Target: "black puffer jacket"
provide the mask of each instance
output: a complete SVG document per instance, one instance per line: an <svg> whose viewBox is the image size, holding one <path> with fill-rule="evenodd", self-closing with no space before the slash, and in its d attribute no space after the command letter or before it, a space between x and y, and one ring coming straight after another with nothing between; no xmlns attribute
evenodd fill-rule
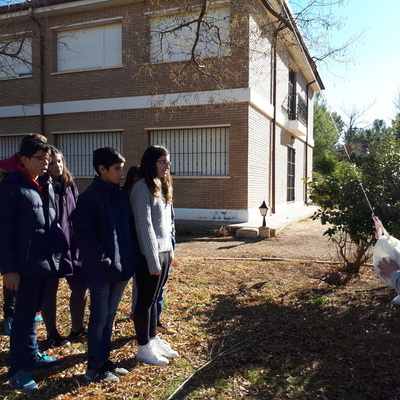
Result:
<svg viewBox="0 0 400 400"><path fill-rule="evenodd" d="M6 174L0 185L0 265L1 273L16 272L26 276L50 274L58 271L61 258L67 250L68 246L65 236L57 222L55 209L53 188L49 181L49 177L46 173L40 180L42 186L41 190L20 169L16 169Z"/></svg>
<svg viewBox="0 0 400 400"><path fill-rule="evenodd" d="M138 242L133 235L133 223L127 194L118 185L107 183L96 176L91 184L83 193L79 195L76 208L72 215L75 242L80 251L82 259L82 269L88 283L101 283L127 281L133 276L140 253Z"/></svg>

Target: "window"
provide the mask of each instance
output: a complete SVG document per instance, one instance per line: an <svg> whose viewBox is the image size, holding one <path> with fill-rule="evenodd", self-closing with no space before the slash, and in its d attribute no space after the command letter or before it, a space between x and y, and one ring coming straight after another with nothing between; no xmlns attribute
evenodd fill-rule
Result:
<svg viewBox="0 0 400 400"><path fill-rule="evenodd" d="M151 33L150 42L150 62L166 62L188 60L192 57L192 49L195 43L198 24L199 12L194 12L183 15L171 15L155 16L150 19L150 29ZM228 7L223 8L212 8L208 11L200 25L199 41L196 45L195 55L200 58L229 55L229 46L230 12Z"/></svg>
<svg viewBox="0 0 400 400"><path fill-rule="evenodd" d="M288 148L288 153L287 174L287 201L292 203L295 199L295 149L291 148Z"/></svg>
<svg viewBox="0 0 400 400"><path fill-rule="evenodd" d="M57 134L57 146L61 151L65 157L68 168L75 177L89 176L93 176L95 172L92 163L93 151L98 148L107 146L112 147L121 152L122 150L122 131L114 131L112 132L97 132L65 133Z"/></svg>
<svg viewBox="0 0 400 400"><path fill-rule="evenodd" d="M24 39L20 41L4 41L0 39L0 78L10 78L27 77L32 76L32 44L30 39Z"/></svg>
<svg viewBox="0 0 400 400"><path fill-rule="evenodd" d="M59 31L57 34L58 58L58 72L75 70L98 69L113 67L122 65L122 27L121 23L115 23L113 24L82 28L73 30Z"/></svg>
<svg viewBox="0 0 400 400"><path fill-rule="evenodd" d="M21 140L24 136L25 135L19 135L15 136L1 136L0 139L0 160L5 160L3 159L9 158L19 151L20 144Z"/></svg>
<svg viewBox="0 0 400 400"><path fill-rule="evenodd" d="M297 80L295 71L289 70L288 89L288 116L289 120L298 120L302 122L306 127L308 124L308 108L307 103L296 90L296 80Z"/></svg>
<svg viewBox="0 0 400 400"><path fill-rule="evenodd" d="M229 174L228 157L229 159L229 140L227 127L206 127L202 128L168 129L151 131L151 143L164 146L170 151L172 164L171 173L177 176L225 176Z"/></svg>
<svg viewBox="0 0 400 400"><path fill-rule="evenodd" d="M294 71L290 70L289 69L288 88L288 108L289 120L294 120L296 116L296 75Z"/></svg>

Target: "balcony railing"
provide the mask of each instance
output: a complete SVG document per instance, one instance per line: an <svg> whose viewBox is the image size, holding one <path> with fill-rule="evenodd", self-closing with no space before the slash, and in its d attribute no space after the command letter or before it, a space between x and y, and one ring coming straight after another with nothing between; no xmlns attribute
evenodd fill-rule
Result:
<svg viewBox="0 0 400 400"><path fill-rule="evenodd" d="M302 98L299 94L289 94L288 97L288 114L289 120L298 120L302 122L306 127L308 123L308 111L307 104Z"/></svg>

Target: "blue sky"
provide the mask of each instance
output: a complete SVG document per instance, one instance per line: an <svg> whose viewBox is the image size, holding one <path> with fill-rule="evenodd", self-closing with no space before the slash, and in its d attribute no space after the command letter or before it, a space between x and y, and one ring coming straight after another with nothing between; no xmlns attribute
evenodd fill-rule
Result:
<svg viewBox="0 0 400 400"><path fill-rule="evenodd" d="M343 18L344 28L332 32L332 42L339 44L345 42L349 38L363 33L357 44L351 47L351 53L352 61L343 64L332 63L327 66L319 64L318 69L325 86L324 95L331 110L337 112L345 118L343 110L348 114L355 110L361 111L371 106L359 120L359 127L365 127L376 119L383 119L389 124L396 114L394 103L400 92L400 75L399 71L400 55L398 48L398 41L400 37L400 26L398 19L400 12L400 0L350 0L344 2L343 6L334 8L335 15ZM300 0L303 4L305 0Z"/></svg>
<svg viewBox="0 0 400 400"><path fill-rule="evenodd" d="M351 61L346 63L318 64L319 72L326 88L323 93L331 110L339 113L343 117L355 110L361 111L369 108L359 120L359 127L366 127L376 119L383 119L388 123L394 118L396 110L394 102L400 92L400 52L398 48L398 41L400 37L400 26L398 19L400 12L400 0L395 0L345 0L343 6L337 6L332 10L337 16L342 18L344 25L341 30L333 30L331 34L332 42L339 46L349 38L363 34L358 42L351 47ZM303 4L307 3L307 0L295 0ZM0 4L5 4L5 1L0 0ZM291 4L294 0L289 0Z"/></svg>

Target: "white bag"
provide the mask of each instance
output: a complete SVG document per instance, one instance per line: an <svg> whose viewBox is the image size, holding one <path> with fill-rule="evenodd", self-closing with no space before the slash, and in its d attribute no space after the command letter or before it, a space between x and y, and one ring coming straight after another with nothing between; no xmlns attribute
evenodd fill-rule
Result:
<svg viewBox="0 0 400 400"><path fill-rule="evenodd" d="M397 239L387 234L386 230L383 235L379 237L374 247L373 252L373 264L374 268L382 282L390 286L394 287L394 285L391 278L389 278L382 276L378 267L379 262L384 258L394 260L400 267L400 241Z"/></svg>

